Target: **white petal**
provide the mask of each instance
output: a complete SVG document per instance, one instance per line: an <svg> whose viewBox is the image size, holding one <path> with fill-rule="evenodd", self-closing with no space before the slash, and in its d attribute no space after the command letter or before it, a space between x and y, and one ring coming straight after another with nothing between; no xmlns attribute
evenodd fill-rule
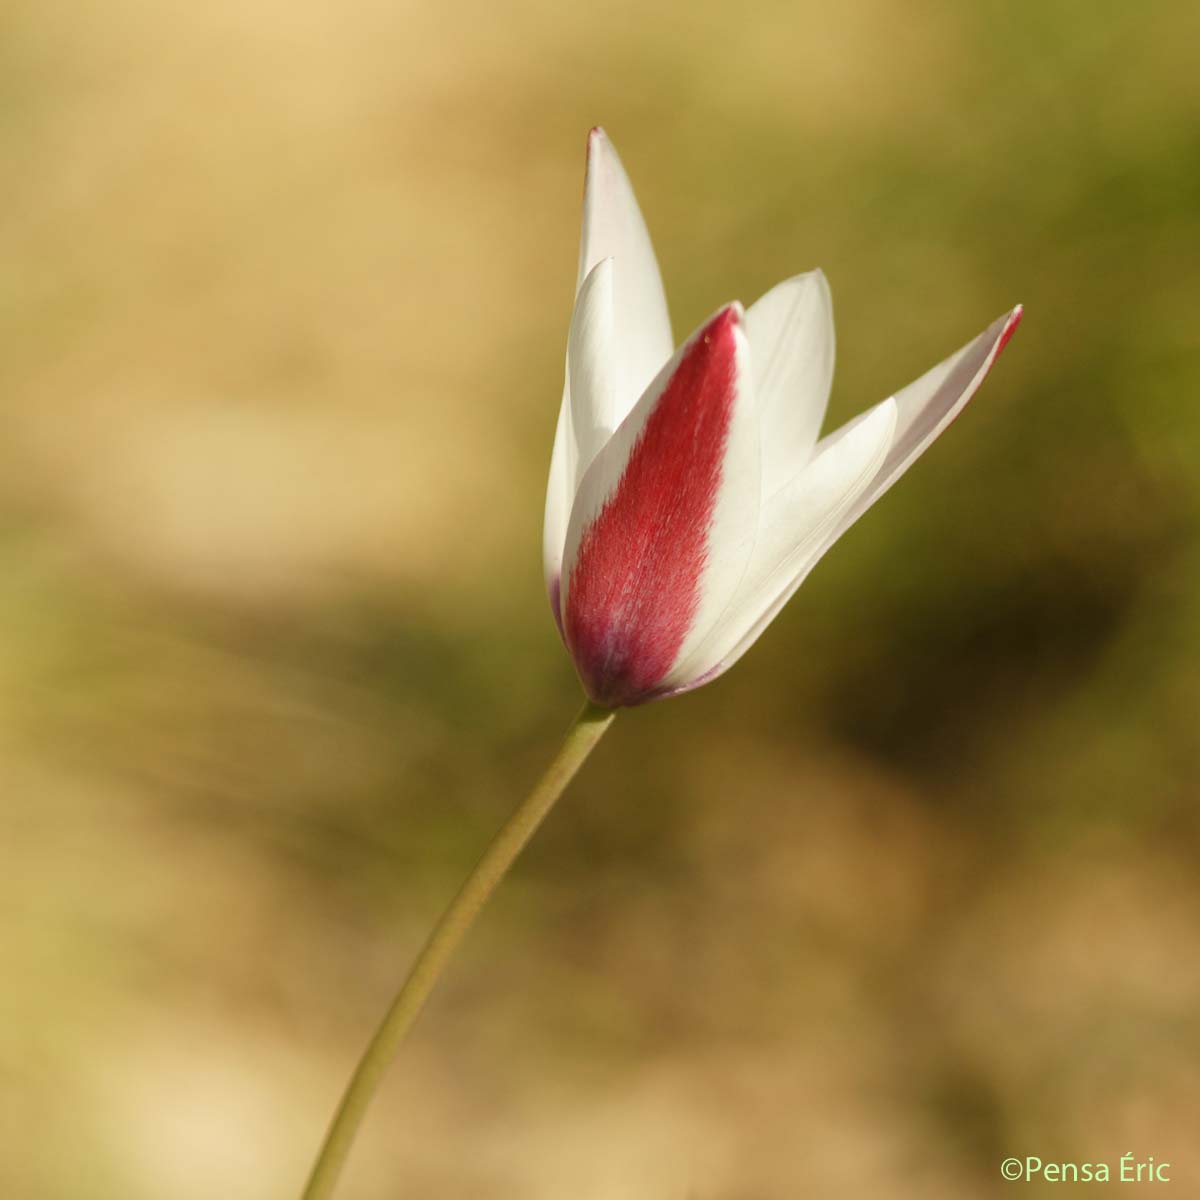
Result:
<svg viewBox="0 0 1200 1200"><path fill-rule="evenodd" d="M616 382L616 423L623 419L671 356L674 348L663 284L651 240L628 177L614 148L602 128L594 128L589 135L583 218L577 286L581 286L596 264L606 257L614 259L614 303L615 341L620 353Z"/></svg>
<svg viewBox="0 0 1200 1200"><path fill-rule="evenodd" d="M887 491L959 414L979 388L998 355L1014 332L1022 317L1023 307L1019 306L997 319L978 337L895 395L898 417L893 443L881 469L869 488L842 519L834 536L839 536Z"/></svg>
<svg viewBox="0 0 1200 1200"><path fill-rule="evenodd" d="M824 441L805 469L764 503L756 544L748 569L729 606L706 638L695 647L692 658L679 673L694 683L707 682L725 670L760 635L820 556L831 531L875 477L891 445L897 421L897 405L891 398L848 423Z"/></svg>
<svg viewBox="0 0 1200 1200"><path fill-rule="evenodd" d="M835 342L831 299L826 278L820 270L794 277L774 287L746 311L746 332L750 344L763 441L763 492L766 497L795 476L812 454L825 413L833 375Z"/></svg>
<svg viewBox="0 0 1200 1200"><path fill-rule="evenodd" d="M562 549L578 482L615 428L615 359L613 341L612 261L609 257L597 263L579 289L567 342L567 364L566 379L550 463L550 482L546 497L546 516L542 531L542 556L551 606L558 617L558 579L562 566Z"/></svg>
<svg viewBox="0 0 1200 1200"><path fill-rule="evenodd" d="M894 404L896 415L894 429L878 470L867 476L866 486L858 486L827 527L793 559L794 577L766 606L733 646L715 658L713 667L697 682L707 682L730 668L757 639L790 598L827 550L907 469L963 409L976 391L1019 323L1024 309L1019 305L996 321L980 336L872 411ZM842 446L855 432L865 417L861 416L817 443L817 459ZM749 577L760 560L757 552ZM731 609L740 608L740 594Z"/></svg>

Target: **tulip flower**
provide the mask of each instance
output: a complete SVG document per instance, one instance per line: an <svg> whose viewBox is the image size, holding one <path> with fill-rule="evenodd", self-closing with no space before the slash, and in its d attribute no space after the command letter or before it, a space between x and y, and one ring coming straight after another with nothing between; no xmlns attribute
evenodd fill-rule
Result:
<svg viewBox="0 0 1200 1200"><path fill-rule="evenodd" d="M552 611L589 699L605 708L627 706L688 691L722 675L753 644L833 543L905 472L969 402L1022 317L1020 305L998 319L973 341L900 391L833 432L819 438L834 370L834 336L829 288L820 270L786 279L745 310L736 302L723 306L675 349L661 276L647 228L621 161L602 129L589 135L582 234L575 306L568 339L565 384L552 457L544 523L544 570Z"/></svg>
<svg viewBox="0 0 1200 1200"><path fill-rule="evenodd" d="M544 524L544 572L553 613L588 697L545 775L503 825L437 923L359 1061L325 1136L303 1194L304 1200L329 1200L369 1103L434 986L483 906L614 719L616 709L684 692L718 677L753 644L827 550L908 468L967 404L1021 319L1020 305L923 377L825 437L819 437L833 373L834 339L828 286L820 270L792 277L746 309L736 302L721 308L675 349L657 259L630 184L611 142L599 128L590 132L577 291L567 350L566 380L552 458Z"/></svg>

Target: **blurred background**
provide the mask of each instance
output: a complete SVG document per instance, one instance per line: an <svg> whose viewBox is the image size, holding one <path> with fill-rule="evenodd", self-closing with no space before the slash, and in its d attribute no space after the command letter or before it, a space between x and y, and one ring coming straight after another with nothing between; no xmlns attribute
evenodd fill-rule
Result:
<svg viewBox="0 0 1200 1200"><path fill-rule="evenodd" d="M16 1200L295 1197L347 1073L425 931L503 816L541 770L580 699L541 590L539 529L574 280L585 131L603 122L623 155L655 237L680 337L718 305L820 264L833 284L840 351L830 420L843 420L914 378L1021 300L1026 322L969 413L835 550L737 670L706 691L623 715L484 918L383 1091L346 1177L346 1197L620 1200L997 1197L1004 1156L1114 1163L1126 1152L1171 1162L1176 1195L1200 1194L1200 677L1200 298L1200 8L1186 0L1108 6L1074 0L720 4L413 3L409 0L19 0L0 9L0 1191Z"/></svg>

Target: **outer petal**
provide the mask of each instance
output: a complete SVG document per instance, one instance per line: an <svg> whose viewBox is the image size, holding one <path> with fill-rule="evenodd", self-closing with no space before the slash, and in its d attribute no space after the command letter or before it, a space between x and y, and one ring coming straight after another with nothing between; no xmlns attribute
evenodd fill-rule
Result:
<svg viewBox="0 0 1200 1200"><path fill-rule="evenodd" d="M882 467L869 488L841 521L832 539L839 536L893 485L896 481L961 412L985 379L992 365L1015 331L1023 315L1023 306L1017 305L1013 310L997 319L978 337L895 395L898 412L897 428L892 445Z"/></svg>
<svg viewBox="0 0 1200 1200"><path fill-rule="evenodd" d="M582 230L577 284L579 288L596 264L606 257L614 260L614 286L615 343L619 349L616 383L616 425L624 418L672 355L674 345L662 280L650 237L630 183L617 152L602 128L595 128L589 133Z"/></svg>
<svg viewBox="0 0 1200 1200"><path fill-rule="evenodd" d="M562 603L564 637L590 698L612 706L637 703L681 684L677 669L728 605L744 573L753 547L760 498L758 429L740 306L732 304L711 317L665 367L585 473L571 514L564 556Z"/></svg>
<svg viewBox="0 0 1200 1200"><path fill-rule="evenodd" d="M763 491L765 498L794 477L811 455L823 421L833 376L835 343L831 298L827 281L820 269L792 278L774 287L746 311L746 332L750 343L763 440Z"/></svg>
<svg viewBox="0 0 1200 1200"><path fill-rule="evenodd" d="M748 637L755 638L781 603L780 597L793 591L799 575L807 570L811 559L845 513L871 483L885 459L896 428L898 407L892 398L861 415L825 441L805 469L764 502L754 551L748 569L727 609L705 639L697 645L682 674L687 678L681 690L711 680L724 669L725 661Z"/></svg>
<svg viewBox="0 0 1200 1200"><path fill-rule="evenodd" d="M607 286L611 308L612 336L607 350L612 382L610 392L605 392L604 411L588 412L588 406L598 395L574 396L569 362L550 466L543 539L543 569L552 608L561 628L558 595L563 548L568 517L580 479L595 452L580 444L579 431L595 431L595 440L584 434L584 442L600 441L621 422L672 354L673 342L661 276L645 223L621 161L604 131L597 127L589 133L577 285L577 311L586 280L605 258L614 260Z"/></svg>
<svg viewBox="0 0 1200 1200"><path fill-rule="evenodd" d="M895 403L896 423L886 454L878 470L825 531L791 562L792 575L728 651L720 654L712 667L696 684L709 682L733 665L760 636L833 543L881 496L966 406L1021 321L1023 310L1020 304L996 321L981 335L883 404ZM824 438L817 445L817 459L852 435L863 416Z"/></svg>

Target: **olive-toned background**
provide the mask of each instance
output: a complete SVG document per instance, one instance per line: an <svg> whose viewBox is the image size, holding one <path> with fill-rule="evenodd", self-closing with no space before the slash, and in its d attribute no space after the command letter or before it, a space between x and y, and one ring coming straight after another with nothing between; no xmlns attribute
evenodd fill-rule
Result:
<svg viewBox="0 0 1200 1200"><path fill-rule="evenodd" d="M480 4L369 0L18 0L0 10L0 1191L18 1200L293 1197L348 1069L420 938L487 837L548 757L579 700L539 579L541 507L573 284L585 131L602 121L623 154L655 236L680 337L717 305L821 264L835 292L840 355L831 416L840 421L906 383L1020 299L1025 324L969 413L835 550L737 670L705 691L623 716L478 928L385 1089L346 1180L345 1196L573 1200L941 1199L1058 1193L999 1179L1007 1154L1063 1161L1171 1160L1176 1197L1200 1191L1200 677L1200 299L1200 9L1193 3L976 2Z"/></svg>

